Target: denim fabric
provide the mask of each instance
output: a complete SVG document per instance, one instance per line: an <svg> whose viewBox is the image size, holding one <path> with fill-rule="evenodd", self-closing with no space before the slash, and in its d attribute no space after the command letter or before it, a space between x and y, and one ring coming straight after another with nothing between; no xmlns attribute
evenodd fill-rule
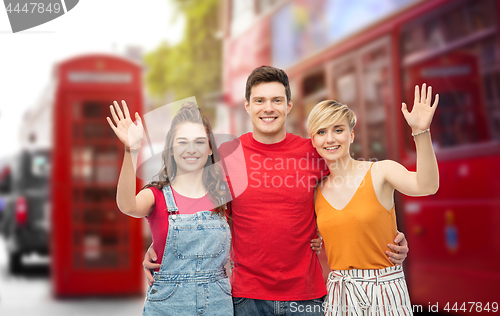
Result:
<svg viewBox="0 0 500 316"><path fill-rule="evenodd" d="M245 298L241 298L233 297L234 311L234 316L256 316L260 315L264 316L286 316L290 315L297 316L323 316L325 311L324 304L324 297L318 298L318 299L298 301L277 301L261 300Z"/></svg>
<svg viewBox="0 0 500 316"><path fill-rule="evenodd" d="M224 268L229 258L231 233L226 219L214 214L210 211L204 211L193 214L185 215L174 214L169 216L169 229L160 271L154 273L154 283L148 289L143 311L143 315L151 316L162 315L233 315L233 306L231 296L231 287ZM177 208L170 187L165 187L163 191L165 196L169 212L176 212Z"/></svg>

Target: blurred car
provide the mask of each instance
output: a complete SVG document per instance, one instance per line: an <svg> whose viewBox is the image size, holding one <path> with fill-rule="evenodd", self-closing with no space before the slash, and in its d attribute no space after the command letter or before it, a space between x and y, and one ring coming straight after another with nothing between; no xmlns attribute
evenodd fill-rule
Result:
<svg viewBox="0 0 500 316"><path fill-rule="evenodd" d="M23 265L22 256L34 253L41 255L49 255L50 208L49 203L50 156L47 151L37 151L33 152L23 151L12 161L11 186L11 191L5 198L5 206L3 212L3 218L0 227L0 232L5 238L9 260L9 269L12 274L22 271Z"/></svg>
<svg viewBox="0 0 500 316"><path fill-rule="evenodd" d="M10 164L11 160L8 158L4 158L0 160L0 226L1 226L3 214L3 210L4 210L7 198L11 191L12 187L11 167Z"/></svg>

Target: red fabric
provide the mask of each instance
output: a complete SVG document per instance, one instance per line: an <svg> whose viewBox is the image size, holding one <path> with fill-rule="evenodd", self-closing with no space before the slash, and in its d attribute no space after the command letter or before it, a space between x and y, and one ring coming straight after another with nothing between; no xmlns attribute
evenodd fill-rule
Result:
<svg viewBox="0 0 500 316"><path fill-rule="evenodd" d="M228 182L239 190L245 182L248 187L233 199L231 206L233 221L233 246L231 255L234 265L231 277L233 296L266 300L306 300L319 298L327 294L320 263L318 257L310 247L310 240L317 237L313 203L314 187L317 181L329 173L324 161L313 148L310 140L288 133L286 139L280 143L265 145L254 140L252 134L248 133L239 137L243 150L243 158L232 154L238 145L238 140L222 144L219 151L224 160L229 177Z"/></svg>
<svg viewBox="0 0 500 316"><path fill-rule="evenodd" d="M155 203L151 212L146 218L149 224L150 229L152 237L153 244L153 248L157 255L157 259L156 263L161 263L164 251L164 249L168 232L168 213L165 200L162 191L154 187L148 188L153 192L155 199Z"/></svg>
<svg viewBox="0 0 500 316"><path fill-rule="evenodd" d="M168 216L169 216L164 196L162 191L154 187L148 188L154 193L155 203L151 212L146 218L147 218L152 236L153 248L158 257L156 263L161 264L164 252L166 241L168 234ZM200 211L209 210L213 210L213 204L207 195L200 198L189 198L181 195L172 189L173 195L180 214L193 214Z"/></svg>

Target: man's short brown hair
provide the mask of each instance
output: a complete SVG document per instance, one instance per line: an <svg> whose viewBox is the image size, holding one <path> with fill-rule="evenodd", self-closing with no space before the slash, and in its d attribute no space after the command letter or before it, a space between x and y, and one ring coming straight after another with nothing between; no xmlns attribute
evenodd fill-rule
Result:
<svg viewBox="0 0 500 316"><path fill-rule="evenodd" d="M288 103L291 99L291 93L290 89L289 80L287 74L281 69L269 66L262 66L253 70L247 80L246 84L246 88L245 97L248 103L250 103L250 96L252 87L262 83L274 82L278 82L284 85L287 101Z"/></svg>

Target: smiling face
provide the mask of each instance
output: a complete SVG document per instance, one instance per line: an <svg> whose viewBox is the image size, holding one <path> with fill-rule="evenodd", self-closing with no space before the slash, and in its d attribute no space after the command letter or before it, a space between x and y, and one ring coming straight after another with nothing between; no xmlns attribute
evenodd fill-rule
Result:
<svg viewBox="0 0 500 316"><path fill-rule="evenodd" d="M349 149L350 145L354 140L354 131L349 128L348 120L345 117L344 119L329 126L328 127L319 129L311 138L313 146L315 147L321 157L328 161L330 161L349 157Z"/></svg>
<svg viewBox="0 0 500 316"><path fill-rule="evenodd" d="M293 106L292 101L287 99L284 85L279 82L264 82L252 87L251 90L249 101L245 100L245 109L250 114L253 128L253 137L258 141L264 143L275 143L284 139L286 135L285 128L286 116Z"/></svg>
<svg viewBox="0 0 500 316"><path fill-rule="evenodd" d="M172 150L174 159L177 166L177 175L193 172L198 170L202 170L206 163L209 155L213 154L211 148L210 150L209 140L205 131L203 124L193 123L188 122L177 126L173 142L173 148Z"/></svg>

